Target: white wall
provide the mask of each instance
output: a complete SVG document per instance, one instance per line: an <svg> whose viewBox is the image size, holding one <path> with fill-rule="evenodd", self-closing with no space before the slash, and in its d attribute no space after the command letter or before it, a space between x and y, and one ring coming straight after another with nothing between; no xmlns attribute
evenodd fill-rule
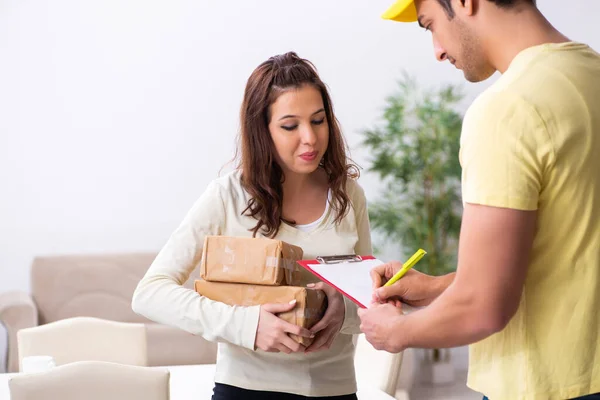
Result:
<svg viewBox="0 0 600 400"><path fill-rule="evenodd" d="M451 67L434 62L429 35L414 26L380 20L379 16L392 0L346 1L303 0L294 2L277 0L247 1L54 0L44 1L0 0L0 290L29 289L28 272L32 257L44 254L158 250L208 183L231 156L238 124L238 109L246 79L253 69L270 55L293 50L314 62L332 91L335 108L358 162L366 168L365 154L358 149L359 132L377 121L384 99L393 89L403 67L427 84L462 82L462 75ZM540 5L566 34L600 48L600 33L597 23L600 7L598 0L572 0L567 8L562 0L539 0ZM377 181L367 174L362 180L370 199L376 198ZM468 101L490 83L465 86Z"/></svg>

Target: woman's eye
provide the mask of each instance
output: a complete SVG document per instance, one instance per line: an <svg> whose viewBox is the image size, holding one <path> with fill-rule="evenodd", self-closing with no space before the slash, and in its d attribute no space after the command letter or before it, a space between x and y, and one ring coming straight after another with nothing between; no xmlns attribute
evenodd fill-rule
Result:
<svg viewBox="0 0 600 400"><path fill-rule="evenodd" d="M319 120L313 120L312 123L316 125L320 125L324 123L325 119L326 118L323 118Z"/></svg>
<svg viewBox="0 0 600 400"><path fill-rule="evenodd" d="M292 131L297 128L297 125L293 125L291 126L281 126L281 128L287 131Z"/></svg>

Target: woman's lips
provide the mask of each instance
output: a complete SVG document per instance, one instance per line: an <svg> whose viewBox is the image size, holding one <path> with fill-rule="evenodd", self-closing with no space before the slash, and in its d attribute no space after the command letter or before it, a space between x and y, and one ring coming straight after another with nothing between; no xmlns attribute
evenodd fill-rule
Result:
<svg viewBox="0 0 600 400"><path fill-rule="evenodd" d="M315 152L307 152L300 155L300 159L301 158L306 161L312 161L317 157L318 153L319 152L313 151Z"/></svg>

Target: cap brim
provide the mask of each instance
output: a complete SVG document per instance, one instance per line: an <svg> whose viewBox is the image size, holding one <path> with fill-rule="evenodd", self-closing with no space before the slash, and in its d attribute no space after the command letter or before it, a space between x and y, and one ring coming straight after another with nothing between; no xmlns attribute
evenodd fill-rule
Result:
<svg viewBox="0 0 600 400"><path fill-rule="evenodd" d="M386 10L382 16L383 19L386 19L401 22L416 22L418 18L417 17L417 11L413 0L397 0L391 7Z"/></svg>

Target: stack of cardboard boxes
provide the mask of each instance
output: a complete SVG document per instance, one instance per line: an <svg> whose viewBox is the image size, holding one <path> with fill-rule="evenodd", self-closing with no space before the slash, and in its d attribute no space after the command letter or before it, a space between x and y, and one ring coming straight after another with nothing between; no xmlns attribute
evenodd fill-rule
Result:
<svg viewBox="0 0 600 400"><path fill-rule="evenodd" d="M279 240L263 238L251 238L216 236L208 236L205 240L200 272L202 280L195 280L195 290L200 294L210 299L231 305L250 306L272 303L288 303L294 299L298 302L293 310L279 314L279 317L293 324L309 329L321 319L327 306L325 294L320 290L307 288L306 284L313 280L308 272L298 265L297 261L302 259L303 255L302 249ZM289 335L296 341L306 346L310 345L312 339Z"/></svg>

